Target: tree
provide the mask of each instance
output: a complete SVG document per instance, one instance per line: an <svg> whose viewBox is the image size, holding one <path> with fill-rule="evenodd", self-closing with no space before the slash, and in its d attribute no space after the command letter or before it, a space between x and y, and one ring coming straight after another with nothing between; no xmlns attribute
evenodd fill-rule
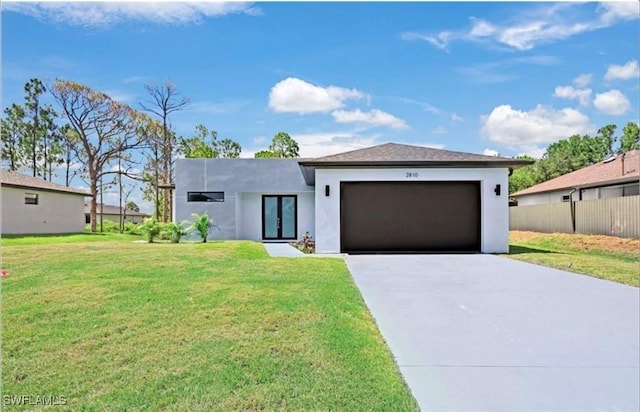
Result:
<svg viewBox="0 0 640 412"><path fill-rule="evenodd" d="M240 155L242 149L239 143L228 138L226 138L220 141L219 141L217 146L220 159L221 158L238 158Z"/></svg>
<svg viewBox="0 0 640 412"><path fill-rule="evenodd" d="M79 144L78 134L74 131L68 123L59 128L59 132L61 137L63 148L63 156L62 163L65 167L65 186L70 186L71 182L76 175L83 171L74 167L72 170L72 165L76 158L73 148Z"/></svg>
<svg viewBox="0 0 640 412"><path fill-rule="evenodd" d="M105 94L95 91L88 87L71 81L57 79L51 90L53 96L60 106L74 132L74 140L71 148L75 155L86 171L89 181L89 188L92 196L90 204L91 231L96 232L96 211L98 188L103 176L111 172L104 167L124 153L134 149L139 149L146 143L145 134L139 131L152 121L145 115L135 111L131 107L115 101Z"/></svg>
<svg viewBox="0 0 640 412"><path fill-rule="evenodd" d="M136 212L140 212L140 208L139 207L136 203L132 201L128 201L125 206L126 209L129 210Z"/></svg>
<svg viewBox="0 0 640 412"><path fill-rule="evenodd" d="M620 144L619 153L625 153L629 151L634 150L640 149L640 129L637 123L632 122L628 122L626 126L623 128L622 135L620 139Z"/></svg>
<svg viewBox="0 0 640 412"><path fill-rule="evenodd" d="M56 113L50 105L42 105L40 100L43 93L47 91L41 80L33 78L28 81L24 86L25 96L25 125L22 145L26 153L27 166L31 168L34 177L41 176L45 179L51 180L53 172L52 167L53 163L57 163L59 156L62 152L61 138L54 122Z"/></svg>
<svg viewBox="0 0 640 412"><path fill-rule="evenodd" d="M536 168L535 162L533 165L526 166L521 168L515 169L509 177L509 193L511 194L525 189L532 186L537 183ZM526 155L518 156L517 155L516 159L524 160L528 160L535 161L535 159L531 157Z"/></svg>
<svg viewBox="0 0 640 412"><path fill-rule="evenodd" d="M297 142L288 134L284 132L280 132L274 136L269 147L265 150L257 152L254 156L256 158L294 158L299 157L299 147Z"/></svg>
<svg viewBox="0 0 640 412"><path fill-rule="evenodd" d="M617 126L613 124L610 124L603 127L598 130L596 138L600 146L600 149L606 153L601 157L606 158L616 153L613 147L617 139L614 134Z"/></svg>
<svg viewBox="0 0 640 412"><path fill-rule="evenodd" d="M169 124L169 116L177 111L184 110L189 103L189 99L179 97L179 92L170 81L166 81L163 85L157 86L145 85L145 89L151 98L145 102L140 103L142 109L155 115L159 118L161 125L160 139L153 142L155 153L154 159L156 170L156 186L160 177L166 185L173 181L174 171L174 154L177 148L177 139ZM171 199L169 189L163 189L162 204L162 222L166 222L170 219Z"/></svg>
<svg viewBox="0 0 640 412"><path fill-rule="evenodd" d="M9 107L5 108L4 112L7 119L2 119L0 128L2 143L2 160L6 162L6 166L9 171L17 171L23 163L24 155L23 147L21 143L24 135L24 118L25 114L23 106L13 104Z"/></svg>
<svg viewBox="0 0 640 412"><path fill-rule="evenodd" d="M217 140L217 131L210 130L205 126L201 124L196 126L196 135L190 138L180 138L179 151L187 158L238 158L241 152L241 148L240 144L230 139Z"/></svg>
<svg viewBox="0 0 640 412"><path fill-rule="evenodd" d="M215 227L213 220L209 218L206 212L198 216L198 214L193 212L192 216L194 220L189 230L195 230L199 235L203 243L207 243L207 238L211 228Z"/></svg>

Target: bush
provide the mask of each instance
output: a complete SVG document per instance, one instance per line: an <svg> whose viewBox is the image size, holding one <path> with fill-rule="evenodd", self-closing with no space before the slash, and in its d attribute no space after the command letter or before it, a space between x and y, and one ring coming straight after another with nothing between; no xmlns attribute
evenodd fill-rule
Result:
<svg viewBox="0 0 640 412"><path fill-rule="evenodd" d="M146 218L140 226L141 231L146 237L149 243L153 243L154 238L159 235L161 231L161 225L157 222L155 218Z"/></svg>
<svg viewBox="0 0 640 412"><path fill-rule="evenodd" d="M171 243L179 243L180 239L184 236L188 234L189 229L185 227L185 223L168 222L164 226L163 233Z"/></svg>
<svg viewBox="0 0 640 412"><path fill-rule="evenodd" d="M295 242L291 242L291 245L295 247L304 253L309 254L315 253L315 242L309 232L306 232L301 240Z"/></svg>
<svg viewBox="0 0 640 412"><path fill-rule="evenodd" d="M102 232L107 233L119 233L119 223L106 219L102 221ZM100 233L100 221L99 218L96 224L96 231ZM85 225L85 232L90 233L90 224Z"/></svg>
<svg viewBox="0 0 640 412"><path fill-rule="evenodd" d="M141 224L137 224L132 222L125 222L124 228L124 232L128 234L137 235L142 235Z"/></svg>
<svg viewBox="0 0 640 412"><path fill-rule="evenodd" d="M209 218L206 212L198 216L198 214L193 212L192 216L194 220L189 229L194 230L198 233L203 243L206 243L208 235L212 227L216 227L212 219Z"/></svg>

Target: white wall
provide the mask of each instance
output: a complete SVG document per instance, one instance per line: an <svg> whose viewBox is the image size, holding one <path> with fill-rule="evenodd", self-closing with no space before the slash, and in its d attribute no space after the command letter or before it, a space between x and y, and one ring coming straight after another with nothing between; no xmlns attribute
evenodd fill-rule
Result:
<svg viewBox="0 0 640 412"><path fill-rule="evenodd" d="M254 193L246 192L236 194L237 216L237 230L236 239L241 239L262 241L262 193ZM292 192L278 192L277 195L297 195L297 239L301 239L303 234L308 231L313 235L315 222L314 219L314 213L315 205L313 192L304 192L300 193Z"/></svg>
<svg viewBox="0 0 640 412"><path fill-rule="evenodd" d="M315 227L316 249L318 253L340 253L340 182L357 181L479 181L481 193L481 251L485 253L501 253L508 252L508 235L509 225L508 202L508 170L504 168L470 168L432 169L406 168L383 169L316 169L316 187L315 206L316 218ZM494 189L497 184L501 184L502 192L501 196L496 196ZM330 185L330 197L325 196L325 185ZM407 173L417 173L417 177L406 178Z"/></svg>
<svg viewBox="0 0 640 412"><path fill-rule="evenodd" d="M1 234L34 234L57 233L76 233L83 232L85 223L84 204L84 196L64 193L25 189L2 186L1 190L2 198L1 202L2 208L1 215L2 219ZM25 193L38 194L38 205L25 204Z"/></svg>
<svg viewBox="0 0 640 412"><path fill-rule="evenodd" d="M518 206L526 206L539 204L556 203L561 203L563 196L568 195L572 190L559 190L561 191L556 191L540 193L536 193L528 195L523 195L518 197ZM576 191L573 195L573 199L576 200L578 199L578 194ZM590 193L587 193L586 196L594 196Z"/></svg>

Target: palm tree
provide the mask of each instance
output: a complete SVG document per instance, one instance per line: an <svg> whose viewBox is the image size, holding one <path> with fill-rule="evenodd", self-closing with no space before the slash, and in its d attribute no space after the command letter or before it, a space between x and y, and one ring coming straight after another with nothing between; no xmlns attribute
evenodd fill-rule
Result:
<svg viewBox="0 0 640 412"><path fill-rule="evenodd" d="M190 228L197 231L203 243L206 243L208 235L212 227L215 227L213 220L209 218L206 212L198 216L198 214L193 212L192 217L195 219Z"/></svg>

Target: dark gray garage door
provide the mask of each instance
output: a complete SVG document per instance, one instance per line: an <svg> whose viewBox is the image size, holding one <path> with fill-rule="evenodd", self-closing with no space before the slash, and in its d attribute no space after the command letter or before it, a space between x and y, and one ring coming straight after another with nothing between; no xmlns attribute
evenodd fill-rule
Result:
<svg viewBox="0 0 640 412"><path fill-rule="evenodd" d="M461 182L341 182L341 250L347 253L457 252L480 252L480 186L479 182L459 181Z"/></svg>

